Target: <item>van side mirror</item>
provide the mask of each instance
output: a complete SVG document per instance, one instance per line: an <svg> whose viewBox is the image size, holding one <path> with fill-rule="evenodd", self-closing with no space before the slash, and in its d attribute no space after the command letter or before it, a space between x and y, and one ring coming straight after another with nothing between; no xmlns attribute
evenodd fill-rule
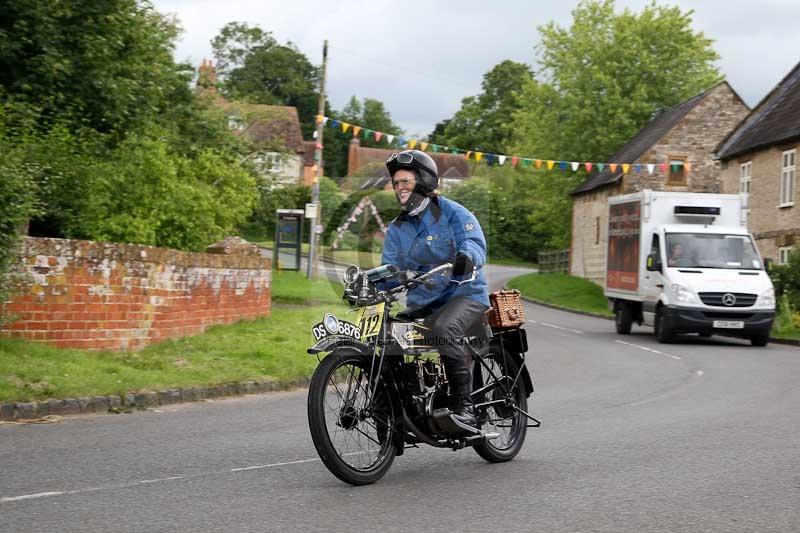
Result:
<svg viewBox="0 0 800 533"><path fill-rule="evenodd" d="M764 268L766 272L770 272L772 268L774 262L772 258L764 258Z"/></svg>
<svg viewBox="0 0 800 533"><path fill-rule="evenodd" d="M646 267L647 271L653 271L662 272L662 264L659 257L657 253L650 253L647 257L647 262Z"/></svg>

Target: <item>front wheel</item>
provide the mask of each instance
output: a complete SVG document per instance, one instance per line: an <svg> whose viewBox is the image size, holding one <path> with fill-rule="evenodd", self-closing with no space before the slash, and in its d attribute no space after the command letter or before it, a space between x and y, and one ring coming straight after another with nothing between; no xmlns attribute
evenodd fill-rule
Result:
<svg viewBox="0 0 800 533"><path fill-rule="evenodd" d="M655 319L655 335L659 343L668 343L672 342L674 335L673 328L662 308L657 311Z"/></svg>
<svg viewBox="0 0 800 533"><path fill-rule="evenodd" d="M376 387L369 378L372 358L354 350L340 349L325 357L315 371L310 382L308 401L308 417L312 440L323 463L338 478L353 485L364 485L376 482L388 471L396 455L394 436L397 415L385 386L379 381Z"/></svg>
<svg viewBox="0 0 800 533"><path fill-rule="evenodd" d="M769 335L756 335L749 338L752 345L758 347L763 347L767 345L769 340Z"/></svg>
<svg viewBox="0 0 800 533"><path fill-rule="evenodd" d="M493 351L481 360L475 359L473 400L481 423L481 428L484 433L499 433L498 437L474 446L476 452L485 460L493 463L509 461L517 455L524 444L527 428L527 418L522 412L527 411L527 400L528 394L518 366L508 353L504 356Z"/></svg>

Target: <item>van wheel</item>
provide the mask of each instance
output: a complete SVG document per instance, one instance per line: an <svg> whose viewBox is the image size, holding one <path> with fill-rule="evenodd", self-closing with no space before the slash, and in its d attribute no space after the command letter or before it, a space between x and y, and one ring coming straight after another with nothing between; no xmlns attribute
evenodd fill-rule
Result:
<svg viewBox="0 0 800 533"><path fill-rule="evenodd" d="M633 319L630 305L625 302L618 302L615 307L615 323L617 334L629 334L631 331Z"/></svg>
<svg viewBox="0 0 800 533"><path fill-rule="evenodd" d="M750 337L750 341L752 346L763 347L767 345L769 339L768 335L759 335Z"/></svg>
<svg viewBox="0 0 800 533"><path fill-rule="evenodd" d="M659 343L670 343L673 339L674 335L672 327L668 323L664 313L659 308L655 320L655 335Z"/></svg>

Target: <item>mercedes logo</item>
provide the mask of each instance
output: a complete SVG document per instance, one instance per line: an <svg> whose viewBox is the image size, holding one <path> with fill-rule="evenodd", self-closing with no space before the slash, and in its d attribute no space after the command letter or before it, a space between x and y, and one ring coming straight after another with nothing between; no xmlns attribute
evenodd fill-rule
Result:
<svg viewBox="0 0 800 533"><path fill-rule="evenodd" d="M736 303L736 299L735 295L730 293L727 293L722 296L722 303L726 306L732 306Z"/></svg>

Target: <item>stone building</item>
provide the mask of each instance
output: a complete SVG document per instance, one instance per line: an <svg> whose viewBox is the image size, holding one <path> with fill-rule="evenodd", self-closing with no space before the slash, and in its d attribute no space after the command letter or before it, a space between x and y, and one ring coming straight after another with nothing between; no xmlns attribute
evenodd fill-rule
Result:
<svg viewBox="0 0 800 533"><path fill-rule="evenodd" d="M608 159L610 163L632 163L627 174L619 167L612 171L608 165L602 172L593 172L572 193L573 198L570 257L570 273L603 285L605 281L608 209L607 201L610 196L632 193L645 189L713 193L721 192L719 169L712 155L715 148L748 113L749 108L727 82L724 81L691 99L660 112L617 152ZM655 164L653 172L649 172L646 164ZM641 166L636 172L636 163Z"/></svg>
<svg viewBox="0 0 800 533"><path fill-rule="evenodd" d="M763 257L771 258L780 263L785 263L791 250L800 246L800 205L794 205L800 198L797 188L796 170L797 154L800 143L800 62L751 112L741 123L719 146L716 152L720 161L723 190L729 193L741 192L749 195L749 229L753 233Z"/></svg>

